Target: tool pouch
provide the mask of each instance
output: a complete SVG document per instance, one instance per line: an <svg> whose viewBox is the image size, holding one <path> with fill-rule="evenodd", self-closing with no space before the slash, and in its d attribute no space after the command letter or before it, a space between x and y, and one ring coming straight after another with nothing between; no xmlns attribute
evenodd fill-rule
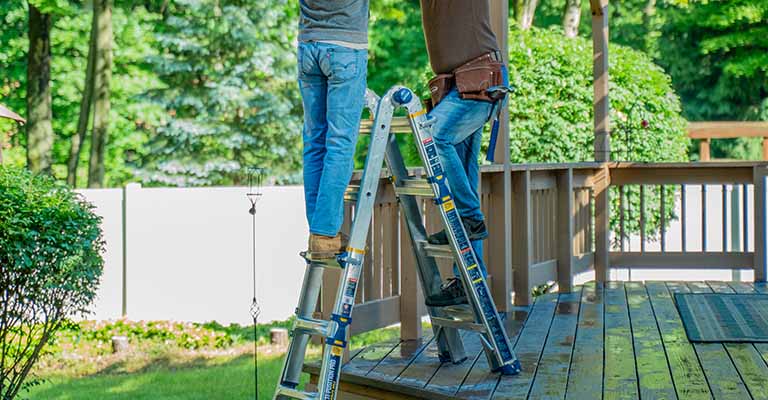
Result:
<svg viewBox="0 0 768 400"><path fill-rule="evenodd" d="M431 98L431 108L436 107L439 102L449 93L453 86L454 75L450 74L440 74L430 80L428 84L430 92Z"/></svg>
<svg viewBox="0 0 768 400"><path fill-rule="evenodd" d="M498 94L492 94L488 93L488 89L496 86L504 85L504 78L503 74L504 64L500 62L491 61L480 63L474 63L462 66L456 69L454 73L457 89L461 98L467 100L474 100L492 102L499 100Z"/></svg>

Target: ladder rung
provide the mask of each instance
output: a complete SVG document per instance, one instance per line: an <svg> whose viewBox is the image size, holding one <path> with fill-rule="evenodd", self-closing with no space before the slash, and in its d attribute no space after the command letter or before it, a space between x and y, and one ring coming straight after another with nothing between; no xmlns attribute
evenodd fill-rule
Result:
<svg viewBox="0 0 768 400"><path fill-rule="evenodd" d="M308 252L309 251L300 252L300 256L310 263L313 267L336 268L340 269L342 267L337 258L320 258L316 259L312 258L312 253Z"/></svg>
<svg viewBox="0 0 768 400"><path fill-rule="evenodd" d="M318 336L327 336L328 325L328 321L314 319L310 318L305 318L297 317L296 321L294 325L294 332L299 331L302 333L305 333Z"/></svg>
<svg viewBox="0 0 768 400"><path fill-rule="evenodd" d="M485 327L481 324L476 323L473 316L473 320L467 320L450 318L438 317L432 316L430 319L432 324L443 327L447 328L451 328L476 331L479 332L486 332Z"/></svg>
<svg viewBox="0 0 768 400"><path fill-rule="evenodd" d="M436 245L430 244L426 242L421 242L423 243L422 247L427 256L438 258L443 258L454 259L454 253L449 245Z"/></svg>
<svg viewBox="0 0 768 400"><path fill-rule="evenodd" d="M318 396L317 393L311 392L306 392L291 388L280 385L279 384L275 394L275 398L279 398L279 396L282 396L296 399L307 400L312 400L317 399Z"/></svg>
<svg viewBox="0 0 768 400"><path fill-rule="evenodd" d="M357 202L359 195L360 186L358 185L349 185L346 189L344 195L344 201L346 202L350 202L354 203Z"/></svg>
<svg viewBox="0 0 768 400"><path fill-rule="evenodd" d="M395 185L395 192L399 195L406 195L430 197L434 197L435 195L432 187L425 179L413 178L405 178L397 181Z"/></svg>

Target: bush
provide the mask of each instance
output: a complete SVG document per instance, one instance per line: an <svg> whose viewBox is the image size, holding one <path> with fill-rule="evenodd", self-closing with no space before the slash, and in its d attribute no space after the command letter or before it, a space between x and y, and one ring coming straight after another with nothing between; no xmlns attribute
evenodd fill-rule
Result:
<svg viewBox="0 0 768 400"><path fill-rule="evenodd" d="M86 308L94 299L103 267L102 253L104 249L99 217L93 213L93 207L72 191L54 182L51 178L16 169L0 166L0 271L0 343L0 399L12 399L22 390L37 383L33 380L25 382L27 375L46 345L68 317L87 312Z"/></svg>
<svg viewBox="0 0 768 400"><path fill-rule="evenodd" d="M511 158L513 162L573 162L594 160L593 136L592 42L582 38L566 39L559 30L534 29L524 32L513 29L510 33L510 80L516 90L510 99ZM687 161L688 140L685 134L686 122L682 116L680 102L671 86L670 78L643 53L615 44L609 49L610 65L610 90L613 160L644 161Z"/></svg>

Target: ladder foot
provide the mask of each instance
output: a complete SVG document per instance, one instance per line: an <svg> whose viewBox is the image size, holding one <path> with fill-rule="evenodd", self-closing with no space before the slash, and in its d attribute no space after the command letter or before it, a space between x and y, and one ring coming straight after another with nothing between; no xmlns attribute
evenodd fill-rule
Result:
<svg viewBox="0 0 768 400"><path fill-rule="evenodd" d="M503 366L493 371L494 372L498 372L502 375L516 375L520 373L522 369L521 364L519 360L515 360L512 364L503 365Z"/></svg>

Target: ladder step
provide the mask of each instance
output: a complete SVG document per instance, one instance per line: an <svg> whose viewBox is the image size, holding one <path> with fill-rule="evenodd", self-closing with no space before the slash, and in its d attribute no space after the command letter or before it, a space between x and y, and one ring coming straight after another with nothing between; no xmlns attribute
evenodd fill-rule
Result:
<svg viewBox="0 0 768 400"><path fill-rule="evenodd" d="M437 258L441 258L454 259L454 254L452 248L448 245L434 245L427 242L422 242L422 247L427 256Z"/></svg>
<svg viewBox="0 0 768 400"><path fill-rule="evenodd" d="M359 195L360 187L359 185L349 185L346 189L344 195L344 200L345 202L356 203L358 199Z"/></svg>
<svg viewBox="0 0 768 400"><path fill-rule="evenodd" d="M432 324L446 328L450 328L468 330L484 333L487 331L484 325L476 323L473 316L471 320L448 318L432 316L431 319Z"/></svg>
<svg viewBox="0 0 768 400"><path fill-rule="evenodd" d="M313 266L321 267L326 268L333 268L339 269L343 268L337 258L313 258L312 254L308 251L300 252L300 256Z"/></svg>
<svg viewBox="0 0 768 400"><path fill-rule="evenodd" d="M304 333L312 335L321 336L327 336L328 332L328 327L329 323L324 320L320 320L309 318L305 318L297 317L296 321L294 325L294 333Z"/></svg>
<svg viewBox="0 0 768 400"><path fill-rule="evenodd" d="M306 392L298 390L294 388L290 388L279 384L275 394L275 398L280 398L280 396L296 399L305 400L314 400L318 398L318 394L313 392Z"/></svg>
<svg viewBox="0 0 768 400"><path fill-rule="evenodd" d="M431 184L428 183L426 179L414 178L405 178L407 179L402 179L395 182L395 192L399 195L405 195L429 197L434 197L435 195Z"/></svg>

